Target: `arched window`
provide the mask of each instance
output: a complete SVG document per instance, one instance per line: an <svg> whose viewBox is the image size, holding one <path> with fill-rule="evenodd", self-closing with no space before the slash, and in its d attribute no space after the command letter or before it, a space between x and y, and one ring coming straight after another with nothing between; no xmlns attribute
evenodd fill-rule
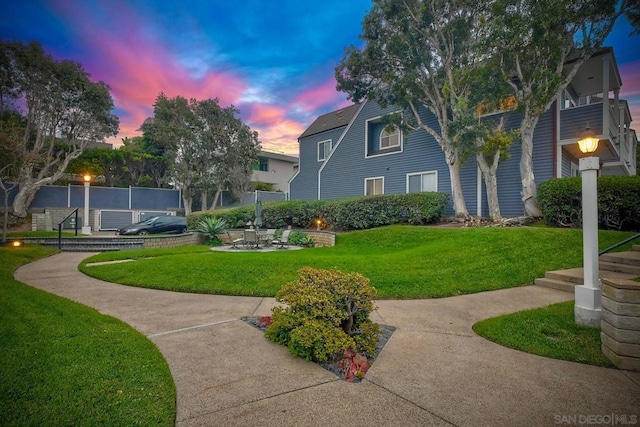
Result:
<svg viewBox="0 0 640 427"><path fill-rule="evenodd" d="M380 149L386 149L394 147L400 147L400 132L397 127L390 131L385 129L381 132L380 139Z"/></svg>

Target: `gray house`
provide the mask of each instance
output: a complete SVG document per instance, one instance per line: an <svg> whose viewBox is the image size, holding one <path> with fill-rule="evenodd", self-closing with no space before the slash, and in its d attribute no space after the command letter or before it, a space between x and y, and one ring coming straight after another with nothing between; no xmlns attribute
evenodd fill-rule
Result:
<svg viewBox="0 0 640 427"><path fill-rule="evenodd" d="M362 195L434 191L450 193L451 189L449 174L442 150L431 136L421 130L409 133L385 131L381 118L386 114L393 112L393 108L382 109L377 103L368 100L318 117L299 138L299 170L289 182L290 199L332 199ZM577 175L579 154L576 142L584 130L587 123L601 140L596 155L600 157L603 175L635 175L637 138L634 130L630 129L631 115L626 101L619 99L619 91L622 83L612 48L605 48L583 65L570 86L538 122L534 135L534 175L538 184L552 178ZM510 147L510 157L502 162L498 169L498 186L502 216L518 216L523 214L519 165L521 148L518 140ZM480 171L474 159L469 159L462 167L460 175L466 204L470 213L481 216L488 213L486 193ZM438 130L437 121L431 113L424 111L422 119ZM508 127L515 128L519 125L517 114L510 114Z"/></svg>

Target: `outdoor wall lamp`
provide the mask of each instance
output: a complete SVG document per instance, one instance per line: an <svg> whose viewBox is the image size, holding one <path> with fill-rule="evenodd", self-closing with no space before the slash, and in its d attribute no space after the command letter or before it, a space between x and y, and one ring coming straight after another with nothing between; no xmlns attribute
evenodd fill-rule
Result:
<svg viewBox="0 0 640 427"><path fill-rule="evenodd" d="M91 235L91 228L89 224L89 189L92 176L86 172L83 176L84 184L84 210L83 221L82 234Z"/></svg>
<svg viewBox="0 0 640 427"><path fill-rule="evenodd" d="M575 288L575 306L574 311L576 323L596 327L600 327L601 311L601 289L599 276L598 243L597 179L599 168L599 157L591 156L597 149L599 139L591 132L588 123L585 131L577 142L581 152L585 153L589 157L579 158L579 164L582 180L582 216L583 238L583 258L584 284Z"/></svg>

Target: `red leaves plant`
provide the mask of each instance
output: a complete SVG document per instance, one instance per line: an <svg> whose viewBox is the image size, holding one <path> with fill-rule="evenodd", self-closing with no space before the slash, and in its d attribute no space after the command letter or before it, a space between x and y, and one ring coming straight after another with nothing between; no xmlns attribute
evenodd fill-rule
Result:
<svg viewBox="0 0 640 427"><path fill-rule="evenodd" d="M340 368L345 380L351 382L355 379L363 379L368 369L369 369L368 360L365 356L350 349L346 349L343 354L344 357L340 363Z"/></svg>

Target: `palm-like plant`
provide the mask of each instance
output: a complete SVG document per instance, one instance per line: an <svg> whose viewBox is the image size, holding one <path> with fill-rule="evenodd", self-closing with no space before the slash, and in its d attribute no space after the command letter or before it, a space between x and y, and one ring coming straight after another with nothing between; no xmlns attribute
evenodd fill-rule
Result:
<svg viewBox="0 0 640 427"><path fill-rule="evenodd" d="M207 236L207 244L212 245L220 245L221 241L218 235L223 233L226 231L227 225L226 221L222 218L210 217L204 217L198 224L197 230L201 232Z"/></svg>

